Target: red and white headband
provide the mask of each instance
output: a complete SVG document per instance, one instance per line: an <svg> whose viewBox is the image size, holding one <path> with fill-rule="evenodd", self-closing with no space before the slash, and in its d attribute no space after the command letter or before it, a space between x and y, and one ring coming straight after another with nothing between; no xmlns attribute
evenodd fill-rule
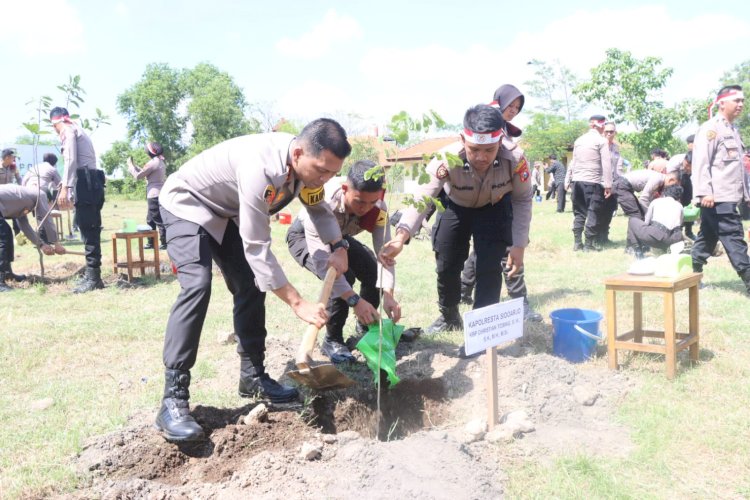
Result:
<svg viewBox="0 0 750 500"><path fill-rule="evenodd" d="M729 89L728 91L722 94L718 95L714 101L710 104L708 110L709 118L711 118L713 114L713 109L718 103L722 101L740 99L744 99L744 95L742 90L733 89Z"/></svg>
<svg viewBox="0 0 750 500"><path fill-rule="evenodd" d="M492 132L480 133L474 132L467 128L464 128L463 134L466 141L470 142L474 144L489 144L498 143L503 135L502 129L497 130Z"/></svg>
<svg viewBox="0 0 750 500"><path fill-rule="evenodd" d="M151 154L156 156L157 154L151 143L147 143L147 148L148 150Z"/></svg>
<svg viewBox="0 0 750 500"><path fill-rule="evenodd" d="M68 123L72 123L70 119L69 115L60 115L56 117L55 117L50 120L53 125L59 123L63 122Z"/></svg>

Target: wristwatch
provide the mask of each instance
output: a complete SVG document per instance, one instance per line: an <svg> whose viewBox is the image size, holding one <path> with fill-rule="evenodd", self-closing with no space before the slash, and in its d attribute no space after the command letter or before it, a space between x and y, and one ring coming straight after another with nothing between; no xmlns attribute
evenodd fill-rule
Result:
<svg viewBox="0 0 750 500"><path fill-rule="evenodd" d="M339 248L343 248L346 250L348 250L350 246L348 240L344 238L342 238L342 239L330 245L331 252L333 252L337 249Z"/></svg>
<svg viewBox="0 0 750 500"><path fill-rule="evenodd" d="M361 297L358 294L354 293L353 295L349 297L346 301L349 307L355 307L358 303L359 302Z"/></svg>

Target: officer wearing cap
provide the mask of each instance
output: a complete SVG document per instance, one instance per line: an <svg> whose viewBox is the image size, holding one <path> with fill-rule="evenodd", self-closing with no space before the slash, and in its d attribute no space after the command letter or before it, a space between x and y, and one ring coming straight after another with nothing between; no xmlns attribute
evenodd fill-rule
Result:
<svg viewBox="0 0 750 500"><path fill-rule="evenodd" d="M354 163L349 169L345 183L339 188L326 195L326 200L337 220L342 233L344 246L348 252L349 270L334 282L328 309L329 319L326 325L326 335L320 346L321 352L335 363L348 362L355 360L343 339L343 328L351 307L358 320L357 332L365 333L365 326L376 322L381 318L377 310L380 303L380 290L383 291L384 311L396 323L400 318L400 304L394 299L395 273L393 266L382 266L374 256L391 237L390 228L387 222L387 206L384 200L384 176L368 178L366 173L377 166L373 161L363 160ZM298 263L323 279L331 252L329 246L322 241L307 211L303 208L287 233L287 243L291 254ZM371 233L372 250L368 248L354 236L363 232ZM360 282L360 295L353 288L356 279Z"/></svg>
<svg viewBox="0 0 750 500"><path fill-rule="evenodd" d="M744 96L741 85L730 85L722 88L709 109L710 119L701 125L695 136L692 167L692 175L694 194L701 206L701 227L692 249L693 269L697 272L702 272L718 241L722 242L732 266L741 278L750 294L750 261L747 244L744 239L742 222L738 209L738 204L750 202L750 194L744 179L745 174L742 162L744 147L735 121L742 113L744 106ZM718 114L711 116L713 108L718 105Z"/></svg>
<svg viewBox="0 0 750 500"><path fill-rule="evenodd" d="M445 210L434 226L433 241L437 264L437 285L440 317L429 327L430 331L461 329L462 325L459 310L461 269L469 253L469 244L472 237L477 258L476 273L475 308L497 303L500 297L501 285L501 261L509 246L507 265L511 268L510 277L514 276L523 265L524 251L529 241L528 237L532 202L529 164L518 148L511 151L500 146L505 122L497 109L487 105L477 105L466 111L459 155L464 164L453 167L441 156L432 160L426 168L430 178L428 183L418 187L416 197L435 196L443 189L446 194ZM379 256L384 265L392 265L405 244L421 225L424 214L410 206L404 212L393 239L384 245Z"/></svg>
<svg viewBox="0 0 750 500"><path fill-rule="evenodd" d="M130 156L127 161L129 173L137 180L146 179L147 183L146 187L147 195L147 224L153 229L159 229L160 249L163 250L167 248L166 237L164 226L162 222L159 205L159 195L166 179L166 165L161 144L155 141L151 141L146 144L145 148L146 152L150 159L142 168L137 166L133 163L133 159ZM149 238L147 244L144 248L153 248L154 244L153 238Z"/></svg>
<svg viewBox="0 0 750 500"><path fill-rule="evenodd" d="M57 201L59 207L64 210L75 207L75 220L85 247L86 263L84 279L72 292L76 293L84 293L105 287L101 279L101 211L104 201L104 186L105 182L104 171L96 169L96 158L92 142L82 128L71 120L67 108L55 107L50 112L50 120L59 137L64 161L64 169L60 190Z"/></svg>
<svg viewBox="0 0 750 500"><path fill-rule="evenodd" d="M16 219L22 231L30 241L47 255L58 254L65 254L65 249L57 243L58 237L55 227L48 215L50 210L45 192L33 187L6 184L0 186L0 292L10 291L12 289L6 285L6 280L21 281L25 280L26 276L13 273L11 263L14 259L14 241L12 232L4 217ZM49 241L54 247L43 241L30 225L27 214L31 212L35 212L39 228L43 227Z"/></svg>
<svg viewBox="0 0 750 500"><path fill-rule="evenodd" d="M572 160L566 175L566 186L572 185L572 197L574 216L573 230L574 240L574 251L592 251L601 249L598 239L598 232L604 208L604 200L610 196L612 185L612 167L611 156L608 141L602 136L606 119L601 115L592 115L589 121L590 130L575 141ZM585 231L585 246L581 239Z"/></svg>
<svg viewBox="0 0 750 500"><path fill-rule="evenodd" d="M323 184L341 169L344 159L351 151L344 129L332 119L319 119L307 124L298 137L283 133L254 134L227 140L195 156L167 179L159 197L163 222L166 228L169 257L176 267L181 289L167 320L163 358L165 366L165 391L155 424L168 440L191 441L203 438L203 430L189 413L190 369L195 365L201 332L211 296L212 260L216 262L234 299L233 318L240 364L239 394L244 397L264 396L275 402L287 402L298 398L296 389L279 384L266 373L264 364L266 331L264 302L266 292L271 291L291 307L299 318L320 328L327 322L324 305L307 302L288 281L282 268L271 251L270 217L298 197L305 207L322 241L332 246L328 263L339 275L347 270L347 257L338 223L324 199Z"/></svg>
<svg viewBox="0 0 750 500"><path fill-rule="evenodd" d="M8 148L2 151L2 163L0 166L0 185L7 184L12 184L15 179L15 184L21 185L22 181L21 177L15 162L15 150Z"/></svg>

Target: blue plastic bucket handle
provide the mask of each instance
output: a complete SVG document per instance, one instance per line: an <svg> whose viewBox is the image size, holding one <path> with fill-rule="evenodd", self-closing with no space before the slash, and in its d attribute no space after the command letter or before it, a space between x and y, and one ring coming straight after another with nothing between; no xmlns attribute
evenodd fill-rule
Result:
<svg viewBox="0 0 750 500"><path fill-rule="evenodd" d="M598 341L602 341L603 337L600 331L597 328L597 334L595 335L590 333L582 328L578 325L576 324L572 324L573 328L575 329L581 334L591 339Z"/></svg>

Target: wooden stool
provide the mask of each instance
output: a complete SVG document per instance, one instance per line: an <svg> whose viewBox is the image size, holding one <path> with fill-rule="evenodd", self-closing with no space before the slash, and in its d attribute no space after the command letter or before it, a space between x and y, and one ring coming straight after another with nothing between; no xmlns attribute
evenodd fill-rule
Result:
<svg viewBox="0 0 750 500"><path fill-rule="evenodd" d="M689 347L689 353L691 361L697 361L699 352L699 285L703 273L690 273L674 278L662 278L651 276L640 276L625 274L605 278L608 355L610 369L617 369L617 350L626 350L666 354L666 377L673 380L676 370L676 353ZM642 319L642 293L657 292L663 294L664 306L664 331L643 330ZM618 335L617 330L616 291L633 292L634 330ZM689 333L676 332L675 309L675 293L685 289L689 290ZM661 338L665 341L663 345L643 343L643 337Z"/></svg>
<svg viewBox="0 0 750 500"><path fill-rule="evenodd" d="M145 268L149 267L153 267L156 278L160 279L160 267L158 233L155 229L148 231L141 231L129 233L122 232L112 233L113 258L113 272L118 275L118 269L127 269L128 281L132 281L133 277L133 270L140 267L140 275L145 276ZM144 238L154 238L154 243L153 247L154 258L151 262L144 259ZM117 239L125 240L126 250L126 262L118 262L117 243ZM132 256L131 241L137 238L139 260L134 261Z"/></svg>
<svg viewBox="0 0 750 500"><path fill-rule="evenodd" d="M53 221L58 235L58 239L61 241L64 239L63 230L62 213L57 210L52 210L50 213L50 217Z"/></svg>

